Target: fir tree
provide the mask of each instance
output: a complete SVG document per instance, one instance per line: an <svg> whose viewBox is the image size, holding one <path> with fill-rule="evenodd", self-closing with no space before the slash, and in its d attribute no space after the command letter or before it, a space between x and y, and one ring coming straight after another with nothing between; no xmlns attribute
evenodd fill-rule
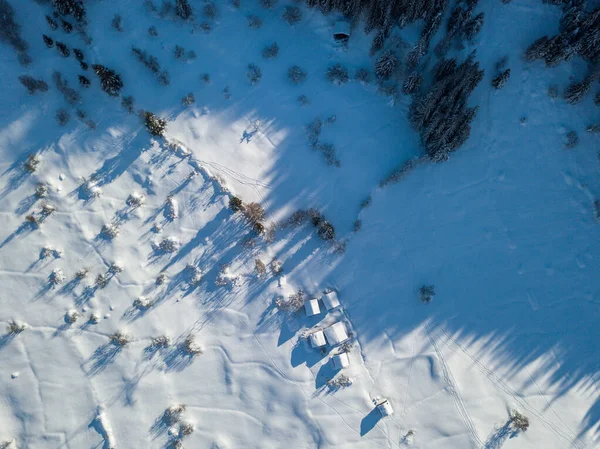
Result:
<svg viewBox="0 0 600 449"><path fill-rule="evenodd" d="M101 87L108 95L113 96L118 96L123 86L123 83L120 76L114 70L110 69L98 64L96 64L91 67L100 79Z"/></svg>
<svg viewBox="0 0 600 449"><path fill-rule="evenodd" d="M511 73L511 69L506 69L506 70L502 72L498 75L492 80L492 86L496 89L501 89L505 85L509 78Z"/></svg>
<svg viewBox="0 0 600 449"><path fill-rule="evenodd" d="M56 41L56 47L59 52L63 57L67 57L70 55L70 51L69 49L64 43Z"/></svg>
<svg viewBox="0 0 600 449"><path fill-rule="evenodd" d="M163 136L166 129L166 120L162 119L158 117L154 114L150 112L145 112L145 125L150 134L154 136Z"/></svg>
<svg viewBox="0 0 600 449"><path fill-rule="evenodd" d="M82 75L79 75L78 77L80 85L85 88L89 88L91 84L91 81L86 77Z"/></svg>
<svg viewBox="0 0 600 449"><path fill-rule="evenodd" d="M178 16L184 20L187 20L191 18L193 12L191 7L188 2L188 0L176 0L176 12L177 16Z"/></svg>
<svg viewBox="0 0 600 449"><path fill-rule="evenodd" d="M74 48L73 51L75 57L79 62L83 61L84 57L83 53L80 49Z"/></svg>
<svg viewBox="0 0 600 449"><path fill-rule="evenodd" d="M580 82L575 82L570 85L565 91L564 96L565 100L570 104L575 104L581 101L589 91L591 89L591 85L592 79L589 77Z"/></svg>
<svg viewBox="0 0 600 449"><path fill-rule="evenodd" d="M48 36L47 35L43 35L43 38L44 42L48 48L52 48L54 45L54 40Z"/></svg>
<svg viewBox="0 0 600 449"><path fill-rule="evenodd" d="M423 77L417 72L412 72L406 79L403 86L403 92L406 94L412 94L418 91L423 81Z"/></svg>
<svg viewBox="0 0 600 449"><path fill-rule="evenodd" d="M86 18L86 12L82 0L52 0L52 4L58 13L64 16L69 15L73 16L78 22L85 22Z"/></svg>
<svg viewBox="0 0 600 449"><path fill-rule="evenodd" d="M47 15L45 17L48 24L52 30L57 30L58 28L58 23L51 17Z"/></svg>
<svg viewBox="0 0 600 449"><path fill-rule="evenodd" d="M394 52L390 50L387 50L379 56L376 62L375 67L375 73L379 78L384 80L389 79L398 67L399 62Z"/></svg>
<svg viewBox="0 0 600 449"><path fill-rule="evenodd" d="M37 91L44 92L48 91L48 84L41 79L38 80L30 76L26 75L23 75L18 78L22 85L26 87L30 95L34 94Z"/></svg>

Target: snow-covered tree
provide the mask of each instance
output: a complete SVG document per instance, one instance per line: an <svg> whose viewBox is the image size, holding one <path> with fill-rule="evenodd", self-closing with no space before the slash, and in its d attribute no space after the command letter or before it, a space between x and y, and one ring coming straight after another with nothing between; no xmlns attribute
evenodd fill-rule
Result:
<svg viewBox="0 0 600 449"><path fill-rule="evenodd" d="M177 16L178 16L184 20L186 20L190 19L193 13L192 9L190 5L187 0L176 0L176 12Z"/></svg>
<svg viewBox="0 0 600 449"><path fill-rule="evenodd" d="M397 70L399 63L398 59L394 52L390 50L387 50L378 57L375 64L375 72L377 76L381 79L389 79L394 73Z"/></svg>
<svg viewBox="0 0 600 449"><path fill-rule="evenodd" d="M581 82L575 82L568 86L564 93L564 97L566 101L570 104L575 104L581 101L587 94L590 91L592 79L588 77Z"/></svg>
<svg viewBox="0 0 600 449"><path fill-rule="evenodd" d="M154 136L163 136L166 129L166 120L162 119L158 117L154 114L150 112L145 112L145 125L150 134Z"/></svg>
<svg viewBox="0 0 600 449"><path fill-rule="evenodd" d="M501 89L506 83L510 77L511 71L511 69L506 69L506 70L502 72L498 75L492 80L492 86L496 89Z"/></svg>
<svg viewBox="0 0 600 449"><path fill-rule="evenodd" d="M123 82L119 74L118 74L113 70L102 65L98 64L93 64L92 68L96 74L100 79L101 87L108 95L113 96L118 96L123 86Z"/></svg>

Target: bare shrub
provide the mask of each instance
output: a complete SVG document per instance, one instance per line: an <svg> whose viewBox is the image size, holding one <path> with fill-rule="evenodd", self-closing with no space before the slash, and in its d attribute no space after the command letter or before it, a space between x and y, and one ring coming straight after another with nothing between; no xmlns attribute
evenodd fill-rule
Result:
<svg viewBox="0 0 600 449"><path fill-rule="evenodd" d="M106 238L111 240L117 237L120 231L118 225L115 223L110 223L104 224L101 230L101 235Z"/></svg>
<svg viewBox="0 0 600 449"><path fill-rule="evenodd" d="M263 58L268 59L272 59L278 56L279 51L279 47L277 43L275 42L267 46L262 50L262 54Z"/></svg>
<svg viewBox="0 0 600 449"><path fill-rule="evenodd" d="M131 336L122 331L117 331L109 336L110 341L115 345L121 347L123 347L130 343L132 340Z"/></svg>
<svg viewBox="0 0 600 449"><path fill-rule="evenodd" d="M166 273L160 273L157 277L155 281L156 285L162 285L166 282L167 278L167 277Z"/></svg>
<svg viewBox="0 0 600 449"><path fill-rule="evenodd" d="M56 113L56 120L59 125L62 126L66 125L70 119L70 115L68 111L64 108L60 108Z"/></svg>
<svg viewBox="0 0 600 449"><path fill-rule="evenodd" d="M575 147L576 147L579 142L579 138L576 131L571 131L566 134L564 145L565 149L571 149Z"/></svg>
<svg viewBox="0 0 600 449"><path fill-rule="evenodd" d="M171 345L171 340L168 336L164 335L160 335L162 336L153 337L151 340L151 345L156 348L165 348Z"/></svg>
<svg viewBox="0 0 600 449"><path fill-rule="evenodd" d="M190 92L186 96L182 97L182 105L186 106L190 106L194 104L195 103L195 99L194 94Z"/></svg>
<svg viewBox="0 0 600 449"><path fill-rule="evenodd" d="M306 106L311 104L310 99L305 95L300 95L297 99L298 103L302 106Z"/></svg>
<svg viewBox="0 0 600 449"><path fill-rule="evenodd" d="M283 264L280 260L275 259L271 261L270 266L272 273L277 276L282 274L283 272Z"/></svg>
<svg viewBox="0 0 600 449"><path fill-rule="evenodd" d="M41 162L41 160L39 156L35 154L33 154L28 156L24 164L24 166L25 170L32 173L36 171L39 166Z"/></svg>
<svg viewBox="0 0 600 449"><path fill-rule="evenodd" d="M115 14L112 19L111 24L112 28L113 28L119 32L123 32L124 30L122 24L122 18L119 14Z"/></svg>
<svg viewBox="0 0 600 449"><path fill-rule="evenodd" d="M153 303L151 300L143 296L139 296L141 297L136 298L133 303L133 307L139 310L146 310L152 307Z"/></svg>
<svg viewBox="0 0 600 449"><path fill-rule="evenodd" d="M247 74L246 74L248 79L252 85L258 84L260 81L262 77L262 72L260 68L254 64L249 64L248 67Z"/></svg>
<svg viewBox="0 0 600 449"><path fill-rule="evenodd" d="M121 106L131 115L134 111L135 99L131 96L123 96L121 102Z"/></svg>
<svg viewBox="0 0 600 449"><path fill-rule="evenodd" d="M260 17L253 15L249 15L248 18L248 23L249 27L255 29L259 29L262 27L263 23L262 19Z"/></svg>
<svg viewBox="0 0 600 449"><path fill-rule="evenodd" d="M163 417L164 422L168 425L172 425L177 423L181 420L181 415L185 412L186 406L182 404L172 406L165 410Z"/></svg>
<svg viewBox="0 0 600 449"><path fill-rule="evenodd" d="M283 15L283 19L290 25L294 25L302 20L302 12L300 8L296 6L286 6Z"/></svg>
<svg viewBox="0 0 600 449"><path fill-rule="evenodd" d="M349 377L344 374L341 374L336 377L327 381L327 384L329 388L334 389L344 388L349 386L352 385L352 381Z"/></svg>
<svg viewBox="0 0 600 449"><path fill-rule="evenodd" d="M267 269L265 264L258 258L256 258L255 261L255 270L259 278L263 278L265 277L267 273Z"/></svg>
<svg viewBox="0 0 600 449"><path fill-rule="evenodd" d="M126 205L133 209L134 209L138 208L142 206L145 200L143 195L136 193L131 193L126 200Z"/></svg>
<svg viewBox="0 0 600 449"><path fill-rule="evenodd" d="M366 84L370 83L371 79L371 74L368 69L362 68L358 68L355 74L355 79L360 82Z"/></svg>
<svg viewBox="0 0 600 449"><path fill-rule="evenodd" d="M184 340L182 346L185 352L193 356L201 354L203 351L202 347L197 344L193 335L189 334Z"/></svg>
<svg viewBox="0 0 600 449"><path fill-rule="evenodd" d="M307 77L307 73L303 71L301 67L294 65L288 69L288 78L291 82L295 84L299 84L305 81Z"/></svg>
<svg viewBox="0 0 600 449"><path fill-rule="evenodd" d="M155 26L150 26L148 29L148 34L153 37L157 37L158 35L158 31Z"/></svg>
<svg viewBox="0 0 600 449"><path fill-rule="evenodd" d="M161 250L168 253L172 253L177 251L181 247L180 243L178 239L174 237L167 237L160 242L158 246L160 250Z"/></svg>
<svg viewBox="0 0 600 449"><path fill-rule="evenodd" d="M86 268L82 268L75 273L75 279L79 280L83 279L88 276L89 271L90 270Z"/></svg>
<svg viewBox="0 0 600 449"><path fill-rule="evenodd" d="M88 319L88 323L93 324L98 324L99 320L100 322L100 317L97 313L93 312L94 313L91 313Z"/></svg>
<svg viewBox="0 0 600 449"><path fill-rule="evenodd" d="M25 86L29 94L32 95L37 91L44 92L48 91L48 84L41 79L37 80L31 76L25 75L19 76L19 80L23 86Z"/></svg>
<svg viewBox="0 0 600 449"><path fill-rule="evenodd" d="M21 333L25 330L27 329L27 324L13 320L10 320L7 327L7 333L11 335L16 335Z"/></svg>
<svg viewBox="0 0 600 449"><path fill-rule="evenodd" d="M349 80L348 69L339 63L336 64L328 68L326 72L326 78L332 83L338 85L346 84Z"/></svg>
<svg viewBox="0 0 600 449"><path fill-rule="evenodd" d="M510 421L511 425L515 430L524 432L528 430L529 426L529 419L516 410L511 410L511 416Z"/></svg>
<svg viewBox="0 0 600 449"><path fill-rule="evenodd" d="M297 290L294 294L290 295L287 299L280 297L275 299L275 303L278 308L283 311L292 313L296 312L301 309L304 305L304 292L301 290Z"/></svg>
<svg viewBox="0 0 600 449"><path fill-rule="evenodd" d="M263 207L259 204L255 202L251 202L246 205L244 210L244 214L248 220L254 223L258 223L264 221L265 217L265 211Z"/></svg>
<svg viewBox="0 0 600 449"><path fill-rule="evenodd" d="M66 323L71 324L75 323L80 317L82 315L75 310L70 310L66 313L64 318Z"/></svg>
<svg viewBox="0 0 600 449"><path fill-rule="evenodd" d="M54 286L61 284L66 280L66 277L61 269L54 269L49 276L48 280L51 285Z"/></svg>
<svg viewBox="0 0 600 449"><path fill-rule="evenodd" d="M557 86L555 85L550 85L548 88L548 96L552 98L557 98L559 95L559 91Z"/></svg>
<svg viewBox="0 0 600 449"><path fill-rule="evenodd" d="M425 303L430 303L431 301L435 295L435 289L434 285L424 285L420 288L419 292L421 301Z"/></svg>

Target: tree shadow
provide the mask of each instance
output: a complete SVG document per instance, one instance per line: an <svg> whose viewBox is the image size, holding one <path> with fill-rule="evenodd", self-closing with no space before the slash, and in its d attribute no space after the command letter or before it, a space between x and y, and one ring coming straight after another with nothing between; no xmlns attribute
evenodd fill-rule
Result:
<svg viewBox="0 0 600 449"><path fill-rule="evenodd" d="M15 238L26 233L29 233L33 231L38 228L32 223L27 221L23 223L0 244L0 250L9 243Z"/></svg>
<svg viewBox="0 0 600 449"><path fill-rule="evenodd" d="M92 355L89 360L85 362L86 370L86 374L91 377L92 377L102 372L113 363L117 355L122 351L123 347L115 344L112 342L108 342L97 348Z"/></svg>
<svg viewBox="0 0 600 449"><path fill-rule="evenodd" d="M15 338L16 334L12 333L8 333L0 337L0 350L1 350L5 347Z"/></svg>
<svg viewBox="0 0 600 449"><path fill-rule="evenodd" d="M327 384L330 380L334 379L337 374L342 370L338 368L335 368L330 360L321 365L315 377L315 387L317 391L327 386Z"/></svg>
<svg viewBox="0 0 600 449"><path fill-rule="evenodd" d="M16 209L15 210L15 214L20 215L22 215L28 211L37 202L39 198L36 194L33 194L26 197L20 201Z"/></svg>
<svg viewBox="0 0 600 449"><path fill-rule="evenodd" d="M294 347L291 352L291 364L294 368L302 364L306 364L307 367L311 368L324 359L328 354L327 346L319 348L312 348L306 339L301 338Z"/></svg>
<svg viewBox="0 0 600 449"><path fill-rule="evenodd" d="M510 418L503 426L497 429L489 436L484 445L484 449L500 449L504 443L507 439L516 437L519 433L518 431L512 428Z"/></svg>

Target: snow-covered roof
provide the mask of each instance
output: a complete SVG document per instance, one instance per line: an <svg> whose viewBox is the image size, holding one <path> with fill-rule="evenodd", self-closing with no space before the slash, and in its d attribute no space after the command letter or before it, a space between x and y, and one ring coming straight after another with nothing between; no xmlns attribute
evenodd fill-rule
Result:
<svg viewBox="0 0 600 449"><path fill-rule="evenodd" d="M325 338L323 331L320 330L313 333L309 336L312 347L316 348L321 347L326 345L326 341Z"/></svg>
<svg viewBox="0 0 600 449"><path fill-rule="evenodd" d="M349 366L350 362L348 356L348 354L344 352L345 353L336 354L331 358L332 362L333 365L335 369L341 369L346 367Z"/></svg>
<svg viewBox="0 0 600 449"><path fill-rule="evenodd" d="M393 409L391 405L387 399L380 402L377 406L377 408L382 417L385 417L390 415L393 414Z"/></svg>
<svg viewBox="0 0 600 449"><path fill-rule="evenodd" d="M351 30L350 23L346 21L342 20L343 21L338 21L335 23L334 30L334 38L339 39L349 38Z"/></svg>
<svg viewBox="0 0 600 449"><path fill-rule="evenodd" d="M316 315L320 313L320 307L317 299L311 299L306 301L305 301L304 305L307 316L312 316Z"/></svg>
<svg viewBox="0 0 600 449"><path fill-rule="evenodd" d="M330 345L336 345L345 341L349 338L347 332L346 328L343 322L337 322L325 329L325 333L327 340Z"/></svg>
<svg viewBox="0 0 600 449"><path fill-rule="evenodd" d="M328 311L329 310L334 309L340 305L340 302L336 292L335 291L331 291L323 296L322 300L324 304Z"/></svg>

